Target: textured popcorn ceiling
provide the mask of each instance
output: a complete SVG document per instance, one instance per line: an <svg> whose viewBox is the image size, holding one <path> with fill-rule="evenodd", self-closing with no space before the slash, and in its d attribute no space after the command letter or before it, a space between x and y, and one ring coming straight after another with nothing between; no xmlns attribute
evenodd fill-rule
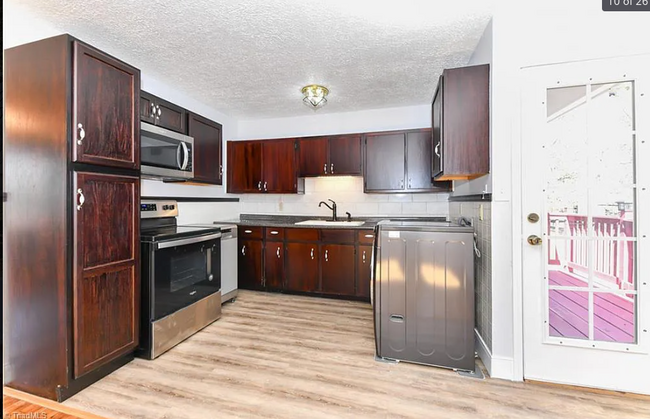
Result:
<svg viewBox="0 0 650 419"><path fill-rule="evenodd" d="M439 75L444 68L466 65L491 15L492 1L480 0L454 1L420 0L370 1L346 0L8 0L23 5L64 32L68 32L137 66L146 74L168 84L218 110L241 119L308 115L313 112L301 103L300 87L312 83L323 84L330 89L329 103L318 113L340 112L430 103Z"/></svg>

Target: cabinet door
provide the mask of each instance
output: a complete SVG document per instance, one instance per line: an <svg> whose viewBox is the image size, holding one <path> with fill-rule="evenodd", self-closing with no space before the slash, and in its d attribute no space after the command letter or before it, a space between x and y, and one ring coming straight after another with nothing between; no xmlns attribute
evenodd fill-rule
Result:
<svg viewBox="0 0 650 419"><path fill-rule="evenodd" d="M297 140L298 148L297 156L298 164L298 172L300 177L308 177L323 176L329 174L330 170L328 163L328 141L327 137L320 137L322 138L306 139Z"/></svg>
<svg viewBox="0 0 650 419"><path fill-rule="evenodd" d="M370 298L371 263L372 246L359 246L357 256L357 274L356 295L368 299Z"/></svg>
<svg viewBox="0 0 650 419"><path fill-rule="evenodd" d="M396 134L370 134L366 137L364 177L364 192L394 191L405 190L404 178L405 174L405 142L403 133Z"/></svg>
<svg viewBox="0 0 650 419"><path fill-rule="evenodd" d="M265 245L264 256L265 254L264 269L264 287L270 290L280 290L283 288L285 271L284 266L284 261L285 257L284 250L284 246L282 242L277 242L267 241Z"/></svg>
<svg viewBox="0 0 650 419"><path fill-rule="evenodd" d="M406 155L407 175L406 184L408 192L430 192L447 191L451 189L451 181L432 182L430 165L432 160L431 154L431 129L412 132L408 132L406 138Z"/></svg>
<svg viewBox="0 0 650 419"><path fill-rule="evenodd" d="M285 289L291 291L310 292L314 292L318 291L319 285L319 247L318 243L302 243L286 242L286 278Z"/></svg>
<svg viewBox="0 0 650 419"><path fill-rule="evenodd" d="M228 160L227 171L228 178L227 183L227 192L232 193L257 193L262 192L262 146L261 142L249 141L229 141L227 144Z"/></svg>
<svg viewBox="0 0 650 419"><path fill-rule="evenodd" d="M151 124L155 124L156 118L155 120L156 113L155 102L153 96L141 90L140 95L140 120Z"/></svg>
<svg viewBox="0 0 650 419"><path fill-rule="evenodd" d="M86 173L74 173L75 203L74 215L73 310L74 374L76 378L112 360L133 350L138 345L139 327L140 277L139 254L139 200L140 182L138 178Z"/></svg>
<svg viewBox="0 0 650 419"><path fill-rule="evenodd" d="M238 280L238 288L258 290L262 288L262 240L240 240L239 243Z"/></svg>
<svg viewBox="0 0 650 419"><path fill-rule="evenodd" d="M361 134L333 136L329 138L329 148L330 164L329 169L331 175L361 175Z"/></svg>
<svg viewBox="0 0 650 419"><path fill-rule="evenodd" d="M198 115L190 114L189 116L188 135L194 138L194 158L193 162L194 176L193 181L222 185L222 126Z"/></svg>
<svg viewBox="0 0 650 419"><path fill-rule="evenodd" d="M432 145L431 145L433 152L431 155L432 159L431 177L434 178L442 173L443 168L442 164L442 128L442 114L443 76L440 75L437 89L434 95L434 99L432 105Z"/></svg>
<svg viewBox="0 0 650 419"><path fill-rule="evenodd" d="M297 179L295 142L292 138L279 140L263 141L263 176L262 176L264 192L275 193L293 193L297 192Z"/></svg>
<svg viewBox="0 0 650 419"><path fill-rule="evenodd" d="M164 128L184 134L188 133L186 124L187 118L187 113L185 109L157 97L155 101L156 109L156 120L155 124Z"/></svg>
<svg viewBox="0 0 650 419"><path fill-rule="evenodd" d="M322 259L321 270L322 279L321 290L324 293L352 296L355 296L355 249L353 245L340 245L329 244L321 246L321 255Z"/></svg>
<svg viewBox="0 0 650 419"><path fill-rule="evenodd" d="M138 169L140 165L140 126L139 122L140 74L139 70L78 42L74 42L73 136L73 161L100 165Z"/></svg>

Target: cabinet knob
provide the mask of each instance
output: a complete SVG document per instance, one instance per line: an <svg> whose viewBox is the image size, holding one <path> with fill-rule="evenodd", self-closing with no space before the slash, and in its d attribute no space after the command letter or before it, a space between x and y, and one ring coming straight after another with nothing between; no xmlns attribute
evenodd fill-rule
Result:
<svg viewBox="0 0 650 419"><path fill-rule="evenodd" d="M154 118L156 115L156 107L154 103L152 101L151 106L151 112L150 117Z"/></svg>
<svg viewBox="0 0 650 419"><path fill-rule="evenodd" d="M440 145L441 145L440 140L436 145L434 149L434 154L435 152L436 156L440 158L441 156L441 155L439 151Z"/></svg>
<svg viewBox="0 0 650 419"><path fill-rule="evenodd" d="M326 263L328 260L328 250L325 250L325 252L324 256Z"/></svg>
<svg viewBox="0 0 650 419"><path fill-rule="evenodd" d="M79 204L77 206L77 210L80 210L82 207L85 201L85 197L81 188L78 188L77 191L78 196L78 200Z"/></svg>
<svg viewBox="0 0 650 419"><path fill-rule="evenodd" d="M312 261L314 258L314 248L311 248L310 254Z"/></svg>
<svg viewBox="0 0 650 419"><path fill-rule="evenodd" d="M362 261L365 265L366 259L366 251L364 250L362 254Z"/></svg>
<svg viewBox="0 0 650 419"><path fill-rule="evenodd" d="M334 174L334 165L333 162L330 166L330 174Z"/></svg>
<svg viewBox="0 0 650 419"><path fill-rule="evenodd" d="M258 183L258 190L260 190L261 192L262 188L262 183L260 180Z"/></svg>
<svg viewBox="0 0 650 419"><path fill-rule="evenodd" d="M280 248L279 245L276 251L277 258L278 258L282 257L280 255Z"/></svg>
<svg viewBox="0 0 650 419"><path fill-rule="evenodd" d="M246 254L246 245L243 245L241 251L242 255L245 256Z"/></svg>
<svg viewBox="0 0 650 419"><path fill-rule="evenodd" d="M77 144L80 145L81 145L85 137L85 131L82 124L80 122L78 125L78 137Z"/></svg>
<svg viewBox="0 0 650 419"><path fill-rule="evenodd" d="M324 170L323 168L325 174L327 174L327 165L325 162L324 166Z"/></svg>
<svg viewBox="0 0 650 419"><path fill-rule="evenodd" d="M264 191L268 191L267 187L267 183L265 180L264 185Z"/></svg>
<svg viewBox="0 0 650 419"><path fill-rule="evenodd" d="M162 116L162 111L160 107L161 106L156 106L157 112L157 119L160 119L161 114Z"/></svg>
<svg viewBox="0 0 650 419"><path fill-rule="evenodd" d="M219 166L219 172L220 178L223 173L223 167L221 163Z"/></svg>

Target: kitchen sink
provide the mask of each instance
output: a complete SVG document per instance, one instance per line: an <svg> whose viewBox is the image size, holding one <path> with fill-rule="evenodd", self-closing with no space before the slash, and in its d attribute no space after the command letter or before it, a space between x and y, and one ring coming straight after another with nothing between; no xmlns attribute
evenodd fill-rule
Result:
<svg viewBox="0 0 650 419"><path fill-rule="evenodd" d="M307 221L296 222L295 225L303 225L324 226L360 226L366 223L363 221L341 221L319 220L305 220Z"/></svg>

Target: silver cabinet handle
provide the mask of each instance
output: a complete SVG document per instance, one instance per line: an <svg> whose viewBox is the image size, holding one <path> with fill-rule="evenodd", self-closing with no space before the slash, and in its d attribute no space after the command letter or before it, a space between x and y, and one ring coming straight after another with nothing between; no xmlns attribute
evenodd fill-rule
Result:
<svg viewBox="0 0 650 419"><path fill-rule="evenodd" d="M327 165L325 162L324 167L324 173L327 174Z"/></svg>
<svg viewBox="0 0 650 419"><path fill-rule="evenodd" d="M82 124L80 122L78 125L78 137L77 144L80 145L81 145L85 137L85 131Z"/></svg>
<svg viewBox="0 0 650 419"><path fill-rule="evenodd" d="M314 248L311 248L310 254L312 261L314 258Z"/></svg>
<svg viewBox="0 0 650 419"><path fill-rule="evenodd" d="M330 174L334 174L334 165L335 164L331 163L330 168Z"/></svg>
<svg viewBox="0 0 650 419"><path fill-rule="evenodd" d="M366 238L372 238L375 236L372 234L367 234L363 236Z"/></svg>
<svg viewBox="0 0 650 419"><path fill-rule="evenodd" d="M151 112L150 117L152 117L152 118L156 116L156 107L154 103L152 101L151 106Z"/></svg>
<svg viewBox="0 0 650 419"><path fill-rule="evenodd" d="M411 188L411 178L408 178L408 188Z"/></svg>
<svg viewBox="0 0 650 419"><path fill-rule="evenodd" d="M277 258L278 258L282 257L280 255L280 248L279 245L276 251Z"/></svg>
<svg viewBox="0 0 650 419"><path fill-rule="evenodd" d="M265 180L264 185L264 191L268 191L267 187L267 183Z"/></svg>
<svg viewBox="0 0 650 419"><path fill-rule="evenodd" d="M279 231L272 230L270 233L270 234L275 235L279 234Z"/></svg>
<svg viewBox="0 0 650 419"><path fill-rule="evenodd" d="M362 261L365 265L366 259L366 251L364 250L362 254Z"/></svg>
<svg viewBox="0 0 650 419"><path fill-rule="evenodd" d="M157 111L157 115L156 118L159 119L162 114L162 110L161 110L160 106L156 106Z"/></svg>
<svg viewBox="0 0 650 419"><path fill-rule="evenodd" d="M325 250L325 254L324 255L326 263L328 260L328 250Z"/></svg>
<svg viewBox="0 0 650 419"><path fill-rule="evenodd" d="M261 192L262 188L262 183L260 180L258 183L258 190L260 190Z"/></svg>
<svg viewBox="0 0 650 419"><path fill-rule="evenodd" d="M400 182L400 189L404 189L404 179L401 179Z"/></svg>
<svg viewBox="0 0 650 419"><path fill-rule="evenodd" d="M223 167L221 163L219 166L219 175L221 176L223 173Z"/></svg>
<svg viewBox="0 0 650 419"><path fill-rule="evenodd" d="M241 251L242 255L245 256L246 254L246 245L243 245Z"/></svg>
<svg viewBox="0 0 650 419"><path fill-rule="evenodd" d="M78 200L79 204L77 206L77 210L80 210L82 207L85 201L85 198L83 192L81 188L78 188L77 192L78 196Z"/></svg>
<svg viewBox="0 0 650 419"><path fill-rule="evenodd" d="M441 155L439 151L439 148L441 144L440 141L436 144L436 145L434 149L434 152L440 159Z"/></svg>

